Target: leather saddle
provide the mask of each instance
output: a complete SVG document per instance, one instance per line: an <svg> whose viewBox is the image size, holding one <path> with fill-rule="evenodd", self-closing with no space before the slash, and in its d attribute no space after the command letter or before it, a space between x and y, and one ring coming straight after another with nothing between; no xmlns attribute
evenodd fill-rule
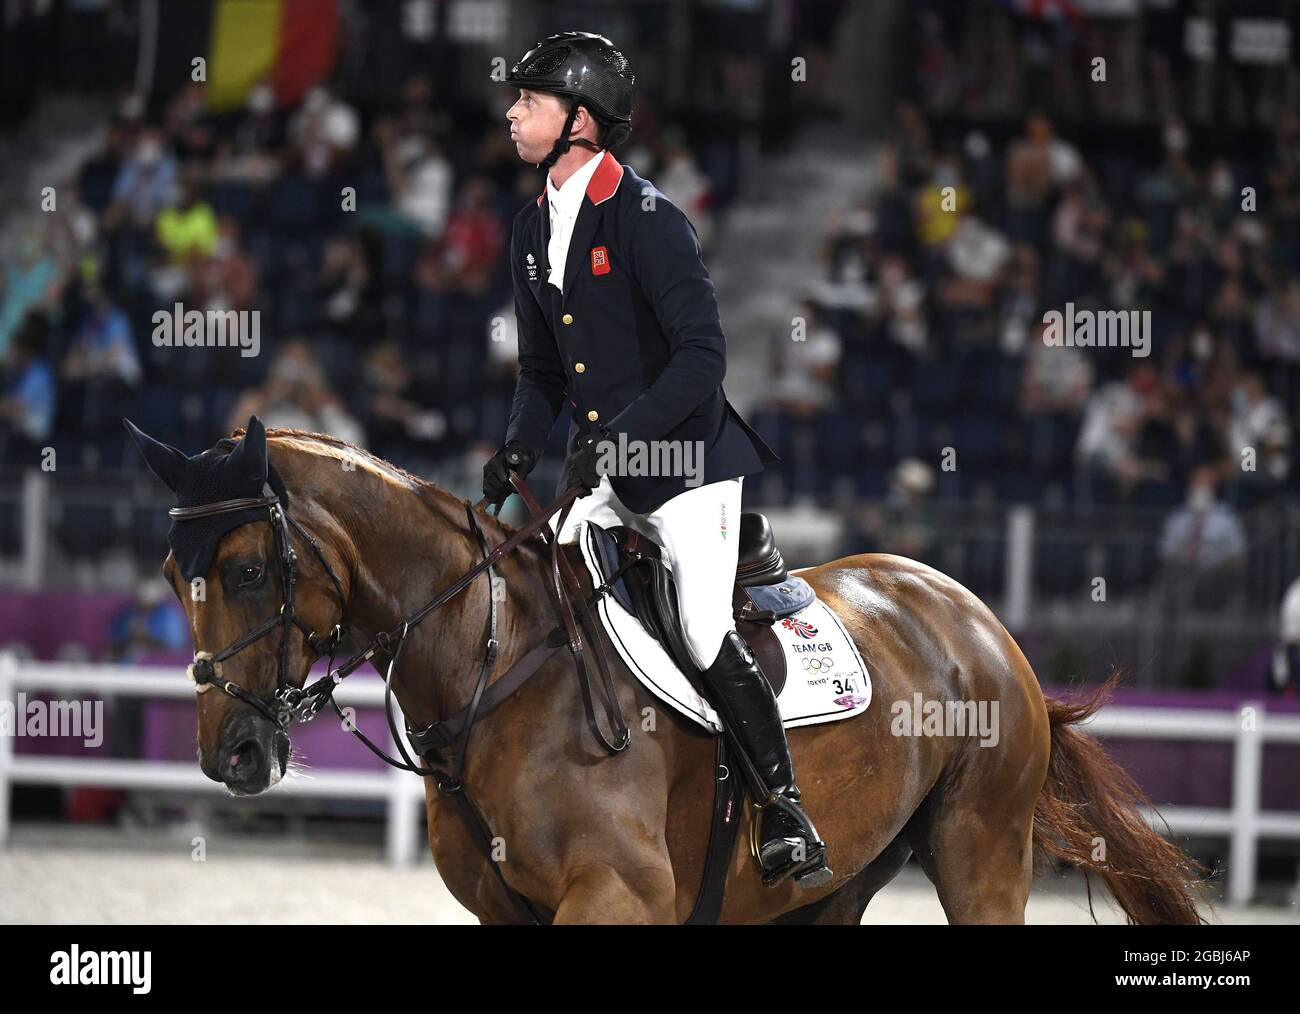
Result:
<svg viewBox="0 0 1300 1014"><path fill-rule="evenodd" d="M737 574L731 597L737 631L755 653L766 677L778 697L786 682L785 653L772 628L775 622L809 605L816 596L804 579L789 575L767 519L760 513L741 513ZM595 538L597 558L605 579L626 564L625 571L612 585L613 596L663 647L682 671L702 693L701 674L685 643L673 575L660 546L639 532L621 525L606 530L587 522Z"/></svg>

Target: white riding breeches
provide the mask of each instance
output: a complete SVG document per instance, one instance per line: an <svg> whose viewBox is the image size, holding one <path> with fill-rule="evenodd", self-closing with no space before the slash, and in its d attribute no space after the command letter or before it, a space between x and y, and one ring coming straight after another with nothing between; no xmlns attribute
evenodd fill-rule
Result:
<svg viewBox="0 0 1300 1014"><path fill-rule="evenodd" d="M691 487L646 515L634 514L619 500L606 475L591 494L575 501L559 540L571 541L581 520L590 520L605 529L622 524L654 540L661 548L674 577L685 640L697 666L705 670L715 661L725 635L735 629L732 613L732 593L737 569L742 477ZM557 513L551 522L553 528L559 517Z"/></svg>

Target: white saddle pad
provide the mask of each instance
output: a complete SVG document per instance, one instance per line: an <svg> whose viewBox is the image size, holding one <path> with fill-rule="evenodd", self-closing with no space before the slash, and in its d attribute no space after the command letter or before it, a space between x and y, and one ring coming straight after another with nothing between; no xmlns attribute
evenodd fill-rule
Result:
<svg viewBox="0 0 1300 1014"><path fill-rule="evenodd" d="M866 710L871 700L871 681L859 651L836 615L819 599L776 624L773 628L786 654L787 680L777 700L785 728L822 724L849 718ZM610 594L601 598L596 610L620 656L646 689L665 703L711 732L720 732L723 727L715 711L694 688L663 647ZM592 533L584 520L575 536L595 586L603 582Z"/></svg>

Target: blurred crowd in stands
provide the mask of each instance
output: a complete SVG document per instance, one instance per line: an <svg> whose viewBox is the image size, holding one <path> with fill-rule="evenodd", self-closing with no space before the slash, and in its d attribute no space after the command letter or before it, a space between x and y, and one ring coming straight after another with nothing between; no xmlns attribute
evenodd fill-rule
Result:
<svg viewBox="0 0 1300 1014"><path fill-rule="evenodd" d="M791 498L808 489L859 517L854 544L929 559L943 526L924 522L934 501L1020 503L1161 515L1161 531L1130 570L1143 583L1160 567L1171 594L1221 602L1248 563L1245 523L1257 507L1296 503L1300 375L1300 128L1293 68L1241 67L1212 81L1220 90L1201 95L1180 34L1168 47L1167 10L1148 10L1145 36L1141 19L1033 22L1001 12L979 22L964 4L925 2L918 21L914 99L899 103L860 203L826 222L822 278L801 295L797 328L773 335L769 402L754 422L783 457L781 483L764 486ZM1044 341L1045 313L1080 311L1150 311L1151 343L1145 358L1131 348L1061 347ZM1077 588L1089 570L1078 545L1067 554L1039 553L1040 588ZM1090 82L1091 58L1109 56L1113 85Z"/></svg>
<svg viewBox="0 0 1300 1014"><path fill-rule="evenodd" d="M159 123L148 122L128 97L105 132L104 144L73 178L57 182L57 214L34 215L5 255L0 303L0 359L6 372L0 426L4 464L34 464L43 446L56 444L65 461L90 468L135 467L120 433L122 415L194 453L257 412L268 425L327 431L426 474L448 457L476 453L503 434L515 373L514 311L505 250L514 213L540 191L540 173L519 162L503 115L510 98L502 88L502 116L468 137L453 131L435 102L428 78L408 78L395 105L366 121L344 98L317 87L296 110L276 111L268 85L254 89L244 110L217 118L207 113L201 84L175 94ZM703 238L710 234L713 189L681 131L667 127L628 152L696 222ZM157 345L154 314L180 303L188 311L260 311L261 356Z"/></svg>
<svg viewBox="0 0 1300 1014"><path fill-rule="evenodd" d="M806 334L780 336L774 357L770 432L783 445L794 422L810 425L821 464L864 458L880 467L856 471L858 494L883 493L889 465L913 455L935 463L939 492L952 497L972 496L983 479L1002 500L1037 501L1050 491L1077 501L1175 505L1206 475L1223 485L1232 503L1246 508L1295 487L1293 412L1300 383L1300 122L1290 116L1278 122L1273 150L1246 164L1211 151L1195 164L1187 157L1185 132L1175 123L1166 131L1164 159L1151 167L1111 150L1101 166L1056 133L1046 116L1032 116L1001 157L977 129L948 146L937 141L915 107L903 106L879 160L878 185L860 205L827 226L825 279L808 292L803 306ZM1151 310L1151 355L1126 347L1057 346L1044 340L1044 315L1071 303L1080 310ZM1242 211L1242 187L1257 190L1258 210ZM942 471L939 451L953 446L958 468ZM816 469L829 489L838 470ZM940 207L948 187L953 211Z"/></svg>
<svg viewBox="0 0 1300 1014"><path fill-rule="evenodd" d="M853 513L852 543L924 557L935 527L920 523L932 502L1144 506L1163 514L1163 537L1150 543L1171 574L1185 568L1214 582L1224 568L1242 568L1247 512L1295 494L1300 365L1300 114L1258 73L1225 105L1213 89L1194 96L1192 67L1158 9L1148 27L1149 88L1089 89L1086 52L1108 53L1114 75L1130 74L1131 21L1047 24L1012 16L970 20L962 3L923 2L910 23L912 100L899 104L865 179L863 200L825 222L822 280L797 294L799 332L774 335L768 396L751 418L784 459L747 492L767 504L809 499ZM416 72L386 99L357 103L346 88L317 87L296 108L278 109L268 84L254 88L242 110L213 116L200 83L183 87L152 111L125 92L96 152L55 188L58 213L33 213L0 249L0 465L33 465L48 444L75 467L140 469L118 422L122 415L194 453L256 412L270 425L331 431L421 474L468 474L503 434L515 375L514 315L505 250L514 213L540 191L540 173L520 163L505 129L506 88L470 129L439 101L430 78ZM633 145L617 153L687 211L707 247L738 188L737 135L679 129L650 93L640 96ZM262 356L200 353L154 344L154 313L180 302L186 309L261 312ZM1089 311L1151 311L1151 356L1124 349L1045 345L1043 314L1069 305ZM1043 567L1073 588L1083 563L1064 568L1049 553ZM1128 106L1144 93L1141 118L1125 125ZM755 73L719 73L741 88ZM820 23L828 47L833 10Z"/></svg>

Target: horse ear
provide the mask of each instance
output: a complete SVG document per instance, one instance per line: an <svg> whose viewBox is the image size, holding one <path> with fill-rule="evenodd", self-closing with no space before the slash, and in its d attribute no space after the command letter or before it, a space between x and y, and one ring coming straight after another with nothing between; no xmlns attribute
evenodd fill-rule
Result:
<svg viewBox="0 0 1300 1014"><path fill-rule="evenodd" d="M129 434L140 451L151 471L170 489L175 492L189 460L188 456L173 446L159 442L141 430L124 417L123 422Z"/></svg>
<svg viewBox="0 0 1300 1014"><path fill-rule="evenodd" d="M238 444L228 458L229 467L236 469L238 473L260 482L266 482L268 475L268 470L265 426L257 415L252 415Z"/></svg>

